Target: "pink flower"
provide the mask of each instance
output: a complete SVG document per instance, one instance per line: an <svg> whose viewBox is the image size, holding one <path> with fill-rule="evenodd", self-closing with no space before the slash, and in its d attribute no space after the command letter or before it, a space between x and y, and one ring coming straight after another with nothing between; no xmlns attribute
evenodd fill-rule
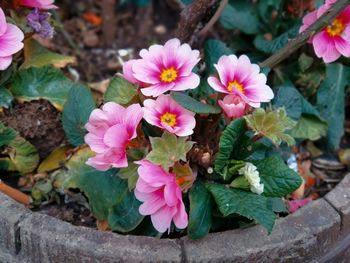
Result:
<svg viewBox="0 0 350 263"><path fill-rule="evenodd" d="M152 223L156 230L162 233L170 229L171 222L173 220L177 228L183 229L187 227L188 223L188 218L182 198L182 193L180 188L177 184L175 174L169 173L163 170L163 168L150 162L145 160L142 160L135 163L141 165L138 169L139 177L134 192L137 199L144 203L138 208L141 215L150 215Z"/></svg>
<svg viewBox="0 0 350 263"><path fill-rule="evenodd" d="M143 82L138 81L133 75L132 67L134 63L137 60L133 59L128 61L123 64L123 77L128 81L131 83L136 84L140 86L144 85L141 83Z"/></svg>
<svg viewBox="0 0 350 263"><path fill-rule="evenodd" d="M226 95L223 100L219 100L218 103L223 110L226 116L233 119L242 117L245 113L248 105L237 95Z"/></svg>
<svg viewBox="0 0 350 263"><path fill-rule="evenodd" d="M300 208L306 205L312 201L312 198L304 198L306 199L297 200L297 199L295 200L287 201L288 203L288 211L291 213L293 213Z"/></svg>
<svg viewBox="0 0 350 263"><path fill-rule="evenodd" d="M24 46L22 42L24 38L23 32L16 26L12 24L6 22L6 18L4 12L0 7L0 70L4 70L8 68L12 61L12 55L16 53L21 50Z"/></svg>
<svg viewBox="0 0 350 263"><path fill-rule="evenodd" d="M141 91L144 95L156 97L170 90L179 91L196 88L199 84L200 80L198 75L191 72L200 59L198 50L192 50L188 44L181 45L180 41L177 39L172 39L167 41L164 46L160 45L152 45L148 50L144 49L140 51L141 59L134 60L131 67L132 73L130 75L130 67L124 74L125 78L132 82L136 80L141 83L143 87ZM130 65L126 65L127 68Z"/></svg>
<svg viewBox="0 0 350 263"><path fill-rule="evenodd" d="M263 73L259 73L260 68L257 64L252 64L246 55L242 55L238 58L234 55L227 56L225 55L219 59L218 64L214 65L217 70L219 75L219 79L216 77L209 77L208 80L209 85L216 91L233 95L235 94L241 97L243 101L253 107L260 107L260 102L269 102L274 96L274 95L270 87L266 85L267 78Z"/></svg>
<svg viewBox="0 0 350 263"><path fill-rule="evenodd" d="M325 63L330 63L335 61L342 55L346 57L350 57L350 5L345 10L340 13L332 22L332 23L316 34L310 39L312 43L317 57L322 58ZM337 0L327 0L325 4L320 7L319 9L309 13L303 19L303 24L299 31L302 32L306 30L309 27L331 7Z"/></svg>
<svg viewBox="0 0 350 263"><path fill-rule="evenodd" d="M104 171L112 167L120 168L128 166L126 153L126 149L128 142L137 136L136 129L142 118L143 114L141 106L137 104L130 105L129 107L125 108L113 102L108 102L100 109L93 110L91 114L88 122L85 126L88 132L85 137L85 141L96 154L96 156L88 159L87 164L99 170Z"/></svg>
<svg viewBox="0 0 350 263"><path fill-rule="evenodd" d="M196 124L195 113L188 110L179 105L176 101L172 99L170 95L160 95L156 100L148 99L144 101L144 119L149 123L156 126L166 130L179 136L186 136L191 135Z"/></svg>
<svg viewBox="0 0 350 263"><path fill-rule="evenodd" d="M53 4L55 0L19 0L19 3L20 5L32 8L37 8L45 10L51 9L55 9L59 8L57 6Z"/></svg>

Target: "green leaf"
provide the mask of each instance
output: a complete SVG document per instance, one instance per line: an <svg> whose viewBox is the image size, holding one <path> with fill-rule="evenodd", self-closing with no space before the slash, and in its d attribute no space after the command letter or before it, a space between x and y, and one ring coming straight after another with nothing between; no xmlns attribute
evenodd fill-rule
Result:
<svg viewBox="0 0 350 263"><path fill-rule="evenodd" d="M219 107L207 104L205 104L196 100L184 93L178 92L172 92L171 95L174 100L186 109L196 113L203 114L218 114L222 111Z"/></svg>
<svg viewBox="0 0 350 263"><path fill-rule="evenodd" d="M20 69L24 69L32 67L42 67L50 65L53 65L58 68L62 68L69 64L75 63L76 61L75 57L70 56L66 56L56 53L50 51L44 47L40 45L37 41L32 38L27 38L24 42L24 55L25 59L23 64L21 65Z"/></svg>
<svg viewBox="0 0 350 263"><path fill-rule="evenodd" d="M203 237L208 234L211 227L212 219L212 210L213 202L212 197L202 182L197 181L192 187L189 193L190 208L189 217L188 229L187 229L189 237L193 239L199 239Z"/></svg>
<svg viewBox="0 0 350 263"><path fill-rule="evenodd" d="M3 106L5 108L9 108L13 100L13 96L11 92L7 89L2 87L0 87L0 110Z"/></svg>
<svg viewBox="0 0 350 263"><path fill-rule="evenodd" d="M308 69L310 68L314 61L314 59L312 57L308 56L304 53L302 53L298 59L298 61L299 67L302 72L304 72Z"/></svg>
<svg viewBox="0 0 350 263"><path fill-rule="evenodd" d="M14 77L10 91L12 92L13 96L22 101L28 101L41 99L45 99L51 102L58 110L62 110L63 106L67 99L70 88L81 87L81 85L73 82L66 77L64 75L61 71L52 67L44 67L42 68L31 68L23 70L18 71Z"/></svg>
<svg viewBox="0 0 350 263"><path fill-rule="evenodd" d="M273 198L268 198L268 208L277 213L284 213L288 212L288 210L282 198L272 197Z"/></svg>
<svg viewBox="0 0 350 263"><path fill-rule="evenodd" d="M279 108L273 111L269 110L266 111L262 108L258 108L251 114L244 117L249 127L257 134L262 135L268 138L273 142L278 145L285 141L289 145L293 145L295 142L293 138L289 135L284 132L294 127L296 123L288 117L284 108Z"/></svg>
<svg viewBox="0 0 350 263"><path fill-rule="evenodd" d="M290 83L289 81L278 87L278 91L272 103L273 103L273 108L276 109L280 107L284 107L286 111L288 116L294 120L298 120L300 117L302 113L302 104L301 95L296 89L291 82Z"/></svg>
<svg viewBox="0 0 350 263"><path fill-rule="evenodd" d="M274 39L270 41L266 40L264 36L262 35L258 35L254 40L254 46L259 50L267 54L272 54L276 52L284 46L285 46L290 39L295 37L299 34L298 33L300 26L298 25L293 27L279 36Z"/></svg>
<svg viewBox="0 0 350 263"><path fill-rule="evenodd" d="M228 188L224 185L212 183L208 183L206 186L213 196L217 204L220 211L225 217L234 214L238 214L247 218L255 221L265 227L269 233L271 233L274 223L276 216L273 211L269 207L269 203L267 198L263 196L255 194L251 192L237 189Z"/></svg>
<svg viewBox="0 0 350 263"><path fill-rule="evenodd" d="M141 222L143 217L137 213L140 204L134 197L133 192L129 192L128 186L126 181L117 176L118 170L112 169L104 172L96 170L93 168L85 164L88 158L94 155L89 148L83 148L76 153L67 163L67 173L64 185L66 189L76 188L83 192L87 196L91 210L95 217L100 220L107 220L112 230L123 232L129 231L135 228Z"/></svg>
<svg viewBox="0 0 350 263"><path fill-rule="evenodd" d="M222 134L220 139L219 146L219 150L215 158L215 171L216 171L221 174L230 159L233 150L240 142L241 137L243 136L246 130L245 128L246 122L244 119L236 119L228 125Z"/></svg>
<svg viewBox="0 0 350 263"><path fill-rule="evenodd" d="M288 167L280 157L274 156L258 161L252 163L257 167L261 180L264 185L264 190L263 195L271 197L283 197L287 195L295 190L301 185L302 181L301 177L294 171Z"/></svg>
<svg viewBox="0 0 350 263"><path fill-rule="evenodd" d="M346 67L341 64L332 64L326 64L326 78L322 83L318 91L317 96L317 106L321 114L327 121L329 128L327 135L327 146L329 150L336 150L339 146L341 138L344 134L345 108L345 86L348 85L350 76L350 68Z"/></svg>
<svg viewBox="0 0 350 263"><path fill-rule="evenodd" d="M112 101L122 105L125 105L129 103L137 93L137 86L132 84L123 78L119 76L115 76L111 81L104 96L105 101Z"/></svg>
<svg viewBox="0 0 350 263"><path fill-rule="evenodd" d="M137 171L139 166L132 162L128 162L128 167L120 169L118 175L120 177L123 179L125 179L128 181L128 185L129 191L131 191L135 188L137 180L138 180L138 173Z"/></svg>
<svg viewBox="0 0 350 263"><path fill-rule="evenodd" d="M260 24L256 10L254 5L252 1L240 0L231 1L225 8L220 18L220 22L224 28L229 29L238 29L247 34L255 34L259 32L259 24Z"/></svg>
<svg viewBox="0 0 350 263"><path fill-rule="evenodd" d="M131 231L137 227L140 224L144 217L140 213L139 215L138 209L141 204L136 198L133 192L127 191L118 203L111 208L108 218L108 222L110 227L113 231L116 231L124 233Z"/></svg>
<svg viewBox="0 0 350 263"><path fill-rule="evenodd" d="M214 65L218 62L219 58L224 55L229 55L233 53L233 51L223 42L219 40L212 39L205 41L204 49L204 53L206 66L208 69L208 74L212 74L216 72Z"/></svg>
<svg viewBox="0 0 350 263"><path fill-rule="evenodd" d="M17 171L23 174L31 172L37 167L39 160L39 156L37 151L35 147L30 143L20 136L14 129L7 127L0 121L0 145L1 147L5 146L3 153L9 157L4 157L0 158L0 169L11 171Z"/></svg>
<svg viewBox="0 0 350 263"><path fill-rule="evenodd" d="M62 122L64 130L69 141L72 145L77 146L84 144L84 137L87 132L84 126L87 122L89 118L90 114L95 107L95 103L91 93L88 89L83 86L79 86L70 90L67 101L64 106L62 117Z"/></svg>
<svg viewBox="0 0 350 263"><path fill-rule="evenodd" d="M150 137L150 141L152 146L152 150L146 157L146 159L154 163L162 166L166 171L172 166L179 160L186 162L186 154L192 147L195 142L187 141L187 137L177 137L173 134L164 131L162 137Z"/></svg>
<svg viewBox="0 0 350 263"><path fill-rule="evenodd" d="M327 131L328 127L326 123L318 118L314 115L308 114L302 114L301 118L300 118L295 127L291 130L290 135L298 139L308 139L314 141L318 140L322 137L327 135Z"/></svg>

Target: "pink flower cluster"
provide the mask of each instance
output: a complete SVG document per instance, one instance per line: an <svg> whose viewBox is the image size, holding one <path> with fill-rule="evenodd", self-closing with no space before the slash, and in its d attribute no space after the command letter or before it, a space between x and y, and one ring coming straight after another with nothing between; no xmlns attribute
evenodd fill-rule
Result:
<svg viewBox="0 0 350 263"><path fill-rule="evenodd" d="M113 102L106 103L101 110L97 109L92 112L89 121L86 125L88 132L84 140L97 155L89 159L87 163L99 170L106 170L112 167L124 168L128 165L126 151L130 141L136 137L136 130L142 118L150 124L178 136L188 136L192 134L196 124L195 114L180 105L166 92L173 91L182 91L195 88L199 85L200 77L191 71L199 61L199 51L191 49L188 44L181 44L178 39L171 39L163 45L152 45L148 50L144 49L140 52L140 59L136 59L126 62L123 67L123 77L130 82L139 85L143 94L156 99L147 98L143 102L143 109L138 103L125 108ZM185 228L188 223L188 218L182 198L181 179L177 180L177 174L167 171L162 167L146 160L136 161L140 166L138 170L139 177L135 189L135 197L143 203L139 209L140 214L150 216L155 229L162 233L170 229L172 221L179 228ZM244 115L250 107L259 107L261 102L269 102L273 97L272 91L266 84L266 76L260 72L259 66L250 63L249 59L244 55L238 58L233 55L221 57L215 66L219 73L219 77L209 77L208 82L215 90L228 95L218 102L228 118L238 118Z"/></svg>
<svg viewBox="0 0 350 263"><path fill-rule="evenodd" d="M340 13L332 22L332 23L316 34L309 40L313 45L315 53L317 57L322 58L325 63L330 63L335 61L342 55L346 57L350 57L350 5L345 10ZM319 9L309 13L303 19L303 24L300 29L300 33L304 31L309 27L331 7L337 0L326 0L324 5L322 5Z"/></svg>
<svg viewBox="0 0 350 263"><path fill-rule="evenodd" d="M219 59L218 63L214 65L218 72L219 78L213 76L208 78L209 85L215 90L224 94L228 94L219 104L229 118L237 118L243 116L248 107L260 107L261 102L268 102L273 99L274 95L270 87L266 85L267 78L264 73L260 73L260 68L257 64L252 64L246 55L242 55L238 58L234 55L227 56L225 55Z"/></svg>
<svg viewBox="0 0 350 263"><path fill-rule="evenodd" d="M22 31L16 26L12 24L6 22L6 18L4 12L0 7L0 70L4 70L8 68L12 61L12 56L23 48L23 43L24 35Z"/></svg>

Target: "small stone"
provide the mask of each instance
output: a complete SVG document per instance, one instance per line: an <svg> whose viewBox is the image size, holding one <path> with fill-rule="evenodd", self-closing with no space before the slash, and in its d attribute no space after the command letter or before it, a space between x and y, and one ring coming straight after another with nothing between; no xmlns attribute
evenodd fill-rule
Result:
<svg viewBox="0 0 350 263"><path fill-rule="evenodd" d="M161 25L157 25L154 29L155 33L162 35L166 33L167 31L166 27L164 25L160 24Z"/></svg>
<svg viewBox="0 0 350 263"><path fill-rule="evenodd" d="M88 47L96 47L99 43L100 42L98 37L94 31L90 30L88 31L87 31L82 35L84 36L83 40L84 44Z"/></svg>

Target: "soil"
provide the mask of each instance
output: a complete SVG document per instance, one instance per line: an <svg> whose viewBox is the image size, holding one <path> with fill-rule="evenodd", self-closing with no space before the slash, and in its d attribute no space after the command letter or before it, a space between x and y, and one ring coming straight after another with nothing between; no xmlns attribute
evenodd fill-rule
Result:
<svg viewBox="0 0 350 263"><path fill-rule="evenodd" d="M0 121L19 132L22 137L23 137L33 144L38 150L41 159L46 157L55 149L62 144L66 142L64 131L61 122L61 115L47 100L39 100L37 101L27 102L21 103L15 102L12 108L6 109L2 112L0 112Z"/></svg>

